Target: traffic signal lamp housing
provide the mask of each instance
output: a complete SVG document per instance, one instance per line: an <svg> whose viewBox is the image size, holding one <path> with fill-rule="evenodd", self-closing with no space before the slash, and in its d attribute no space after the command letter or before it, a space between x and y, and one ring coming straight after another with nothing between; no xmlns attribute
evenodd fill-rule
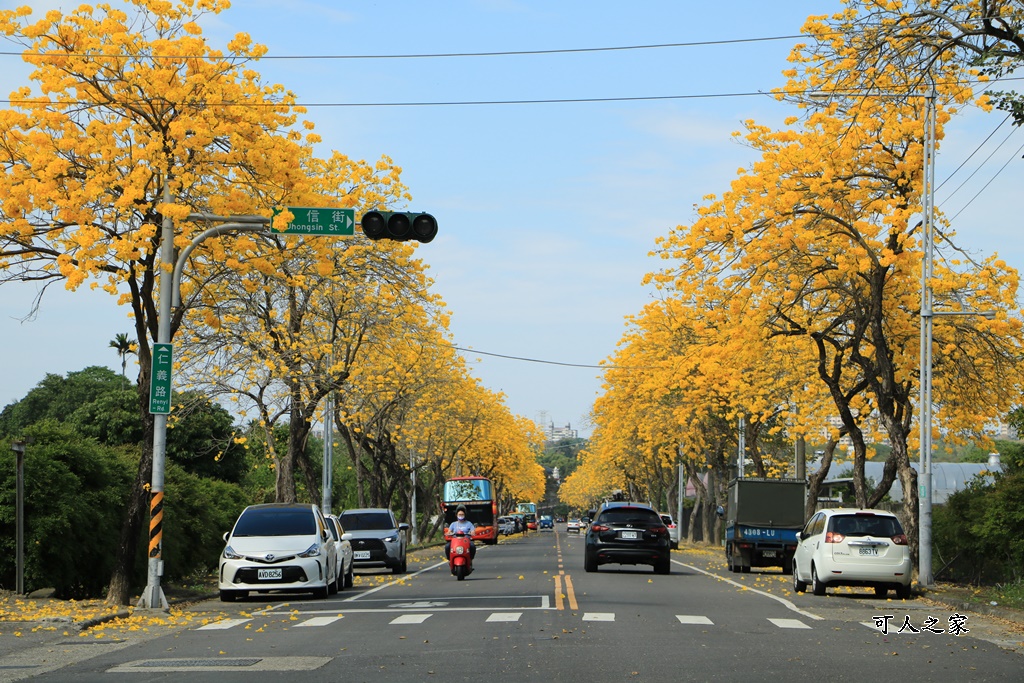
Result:
<svg viewBox="0 0 1024 683"><path fill-rule="evenodd" d="M416 240L422 243L427 243L433 240L437 233L437 221L431 214L425 213L392 212L378 211L368 211L363 216L361 222L362 228L366 237L372 240L388 239L398 241Z"/></svg>

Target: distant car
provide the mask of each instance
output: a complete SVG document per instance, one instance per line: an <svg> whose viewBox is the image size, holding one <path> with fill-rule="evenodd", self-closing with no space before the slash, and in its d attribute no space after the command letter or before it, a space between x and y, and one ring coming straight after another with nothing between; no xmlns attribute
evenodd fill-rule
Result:
<svg viewBox="0 0 1024 683"><path fill-rule="evenodd" d="M516 531L516 524L514 518L506 516L498 518L498 530L501 535L513 535Z"/></svg>
<svg viewBox="0 0 1024 683"><path fill-rule="evenodd" d="M354 582L353 565L353 553L351 542L344 538L345 532L336 515L325 515L325 519L337 548L338 563L340 576L337 588L342 589L352 587Z"/></svg>
<svg viewBox="0 0 1024 683"><path fill-rule="evenodd" d="M661 518L668 528L669 532L672 549L678 549L679 539L679 529L670 514L664 513L659 513Z"/></svg>
<svg viewBox="0 0 1024 683"><path fill-rule="evenodd" d="M616 501L603 504L587 530L584 555L584 567L586 572L595 572L601 564L609 563L630 564L651 564L657 574L669 574L671 570L671 545L668 528L655 510L646 504Z"/></svg>
<svg viewBox="0 0 1024 683"><path fill-rule="evenodd" d="M796 593L803 593L810 584L815 595L823 596L830 586L872 586L876 596L883 597L893 588L899 600L911 597L912 564L907 538L898 518L894 514L879 510L836 508L821 510L814 514L799 534L793 569L793 586Z"/></svg>
<svg viewBox="0 0 1024 683"><path fill-rule="evenodd" d="M551 516L544 515L540 517L538 525L539 529L547 529L554 530L554 522Z"/></svg>
<svg viewBox="0 0 1024 683"><path fill-rule="evenodd" d="M338 518L345 531L344 537L351 542L353 550L353 562L355 567L387 567L397 574L407 572L407 542L406 531L410 528L408 523L399 523L389 508L360 508L345 510Z"/></svg>
<svg viewBox="0 0 1024 683"><path fill-rule="evenodd" d="M574 533L579 534L581 530L581 523L579 519L569 519L566 525L566 529L567 533Z"/></svg>
<svg viewBox="0 0 1024 683"><path fill-rule="evenodd" d="M310 504L261 504L247 507L241 513L232 530L224 535L226 545L219 559L218 586L221 601L229 602L246 597L251 590L263 591L312 592L316 598L325 598L337 591L340 572L336 546L325 519L318 507Z"/></svg>

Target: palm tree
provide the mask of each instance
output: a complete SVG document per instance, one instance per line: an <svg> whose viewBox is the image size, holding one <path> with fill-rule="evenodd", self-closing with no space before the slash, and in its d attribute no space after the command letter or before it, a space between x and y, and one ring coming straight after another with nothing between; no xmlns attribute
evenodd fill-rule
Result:
<svg viewBox="0 0 1024 683"><path fill-rule="evenodd" d="M110 347L115 349L121 358L122 372L122 377L125 378L127 355L135 353L134 344L128 338L127 333L120 333L116 335L115 339L109 342Z"/></svg>

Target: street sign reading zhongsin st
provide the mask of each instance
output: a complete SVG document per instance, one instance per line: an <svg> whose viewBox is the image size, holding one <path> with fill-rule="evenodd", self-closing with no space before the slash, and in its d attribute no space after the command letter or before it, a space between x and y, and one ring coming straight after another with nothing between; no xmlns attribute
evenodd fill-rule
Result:
<svg viewBox="0 0 1024 683"><path fill-rule="evenodd" d="M354 235L355 215L355 208L320 208L286 207L293 217L283 233L288 234L335 235ZM275 216L283 211L274 210Z"/></svg>
<svg viewBox="0 0 1024 683"><path fill-rule="evenodd" d="M154 414L171 414L171 396L173 357L173 344L167 343L155 343L153 349L150 382L150 400L149 413Z"/></svg>

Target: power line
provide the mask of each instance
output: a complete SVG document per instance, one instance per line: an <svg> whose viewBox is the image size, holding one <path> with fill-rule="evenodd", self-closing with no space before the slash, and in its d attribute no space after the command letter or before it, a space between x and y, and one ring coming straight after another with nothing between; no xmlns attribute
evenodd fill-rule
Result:
<svg viewBox="0 0 1024 683"><path fill-rule="evenodd" d="M278 101L212 102L199 101L176 103L181 107L234 107L275 108L283 106L310 108L422 107L483 106L631 102L737 98L760 96L777 97L779 91L752 91L665 95L521 99L489 100L414 101L400 102L316 102L306 103L298 101L287 106ZM55 101L36 99L0 99L0 103L24 106L51 106L55 105L74 106L92 105L97 103L85 100L65 101ZM812 90L780 93L792 96L830 95L844 97L872 97L872 90L867 88L861 91L852 90L836 91ZM143 104L144 100L103 101L102 106ZM908 90L905 94L911 96L920 95L917 91ZM1024 80L1023 76L1004 80Z"/></svg>
<svg viewBox="0 0 1024 683"><path fill-rule="evenodd" d="M981 189L949 220L952 222L976 200L1015 158L1017 158L1024 150L1024 144L1022 144L1016 151Z"/></svg>
<svg viewBox="0 0 1024 683"><path fill-rule="evenodd" d="M501 354L460 347L454 345L450 346L455 350L473 354L495 357L518 361L553 365L566 367L608 369L624 369L615 366L607 365L600 365L569 363L539 359Z"/></svg>
<svg viewBox="0 0 1024 683"><path fill-rule="evenodd" d="M589 53L711 46L730 45L798 39L806 38L806 35L790 35L676 43L667 43L581 48L564 48L540 50L520 50L473 52L421 53L362 55L263 55L256 60L347 60L465 58ZM91 53L64 53L0 51L1 56L22 56L44 57L48 56L73 57L96 57ZM142 55L149 59L183 59L208 58L208 55L183 55ZM121 55L103 55L107 57L132 58L140 55L119 54ZM238 59L238 57L225 57L225 59Z"/></svg>

